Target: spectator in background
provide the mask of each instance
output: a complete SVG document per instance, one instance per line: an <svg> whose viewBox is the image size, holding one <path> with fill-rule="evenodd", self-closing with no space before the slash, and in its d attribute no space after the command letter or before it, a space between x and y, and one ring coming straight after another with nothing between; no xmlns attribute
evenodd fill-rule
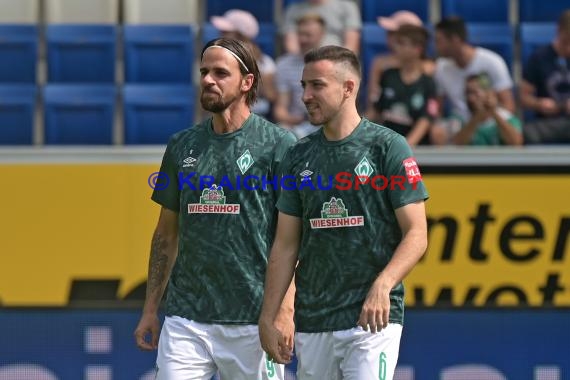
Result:
<svg viewBox="0 0 570 380"><path fill-rule="evenodd" d="M489 76L494 90L497 94L498 105L511 112L515 113L515 103L513 95L513 82L504 59L496 53L485 48L473 46L467 42L467 31L464 21L458 17L450 17L442 20L436 25L435 40L436 49L439 57L436 61L435 81L440 103L439 110L443 109L444 100L450 103L452 119L439 121L433 126L431 139L434 144L446 144L450 142L450 138L461 128L459 124L467 122L471 117L465 99L465 81L471 75L486 72ZM458 120L458 123L450 123L449 120Z"/></svg>
<svg viewBox="0 0 570 380"><path fill-rule="evenodd" d="M297 20L297 40L299 41L300 53L289 53L277 59L277 69L275 77L275 81L277 90L277 100L274 109L274 120L283 127L290 129L299 139L317 130L319 128L314 126L308 121L308 117L305 106L302 100L303 90L301 83L302 75L304 64L304 54L314 48L319 47L324 35L325 25L323 18L317 14L308 14Z"/></svg>
<svg viewBox="0 0 570 380"><path fill-rule="evenodd" d="M438 104L436 98L435 84L433 78L425 74L423 58L429 35L428 31L421 26L407 24L400 27L393 38L395 57L399 63L399 67L390 68L383 73L380 84L381 92L380 98L373 106L371 119L405 136L409 145L413 147L417 145L429 145L429 129L434 119L438 114Z"/></svg>
<svg viewBox="0 0 570 380"><path fill-rule="evenodd" d="M210 21L218 30L222 32L222 36L226 38L234 38L247 43L250 45L258 64L261 75L261 79L258 89L258 99L251 111L266 118L271 119L272 113L272 107L276 97L276 91L274 85L274 78L276 67L273 58L263 53L259 47L254 41L259 32L259 24L256 18L250 13L246 11L237 9L232 9L225 12L223 16L212 16Z"/></svg>
<svg viewBox="0 0 570 380"><path fill-rule="evenodd" d="M367 98L367 106L365 115L370 118L374 111L374 103L378 101L381 89L380 84L382 73L390 68L399 67L400 61L395 53L396 33L399 27L403 25L408 25L423 26L421 19L414 13L407 11L397 11L389 17L378 17L378 24L387 31L387 43L390 53L386 54L382 54L374 57L369 74L367 87L368 91ZM425 48L422 57L422 68L424 73L429 76L433 75L435 68L433 60L426 58Z"/></svg>
<svg viewBox="0 0 570 380"><path fill-rule="evenodd" d="M289 53L300 53L300 47L296 32L296 21L305 14L318 14L324 19L326 27L326 32L321 45L334 45L343 46L358 54L360 46L360 31L362 24L360 11L356 2L352 0L307 0L302 2L292 3L286 8L282 30L285 51Z"/></svg>
<svg viewBox="0 0 570 380"><path fill-rule="evenodd" d="M524 66L520 90L520 97L523 108L534 112L537 120L526 123L524 128L528 143L570 143L570 8L562 13L558 20L556 37L551 43L536 50L531 56Z"/></svg>
<svg viewBox="0 0 570 380"><path fill-rule="evenodd" d="M497 96L493 90L491 80L486 73L470 75L466 81L466 99L471 117L462 128L454 137L454 143L458 145L514 145L519 146L523 144L522 127L521 122L514 114L498 105Z"/></svg>

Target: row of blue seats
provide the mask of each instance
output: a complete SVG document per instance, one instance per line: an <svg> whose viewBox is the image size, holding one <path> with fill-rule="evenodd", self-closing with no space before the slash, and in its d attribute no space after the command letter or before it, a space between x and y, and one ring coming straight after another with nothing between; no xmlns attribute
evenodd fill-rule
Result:
<svg viewBox="0 0 570 380"><path fill-rule="evenodd" d="M101 82L114 83L117 56L118 27L107 25L47 25L45 31L47 54L47 82ZM133 26L123 27L123 50L125 66L125 81L130 82L172 82L191 83L192 62L194 55L194 33L190 26ZM38 46L40 39L40 27L33 25L0 25L0 82L35 83L37 74Z"/></svg>
<svg viewBox="0 0 570 380"><path fill-rule="evenodd" d="M192 86L182 85L159 85L129 84L122 86L109 85L49 84L42 87L31 85L0 85L0 145L33 145L35 113L43 106L44 143L50 145L70 144L75 145L106 145L113 144L113 134L117 103L123 107L124 144L166 144L170 135L180 130L190 127L194 123L195 107L195 90Z"/></svg>
<svg viewBox="0 0 570 380"><path fill-rule="evenodd" d="M129 83L190 83L192 79L192 66L195 54L194 46L195 32L192 26L176 25L126 25L122 27L106 25L47 25L45 29L47 56L47 81L56 83L85 82L115 83L115 70L118 40L122 43L124 62L125 81ZM37 74L38 45L40 40L40 27L33 25L0 25L0 82L9 83L35 83ZM276 27L271 24L261 24L257 41L266 54L275 55ZM201 34L203 43L219 36L220 32L208 23L203 26Z"/></svg>
<svg viewBox="0 0 570 380"><path fill-rule="evenodd" d="M510 0L441 0L441 16L459 15L471 22L509 22ZM375 22L378 16L387 16L399 10L406 9L414 12L426 22L430 19L429 14L430 2L426 0L359 0L363 22ZM523 22L549 22L556 21L562 10L570 7L568 0L518 0L518 21ZM206 7L206 16L219 15L229 9L236 8L247 10L256 16L260 22L273 22L274 18L276 1L208 0ZM289 4L298 2L303 0L282 0L284 10Z"/></svg>

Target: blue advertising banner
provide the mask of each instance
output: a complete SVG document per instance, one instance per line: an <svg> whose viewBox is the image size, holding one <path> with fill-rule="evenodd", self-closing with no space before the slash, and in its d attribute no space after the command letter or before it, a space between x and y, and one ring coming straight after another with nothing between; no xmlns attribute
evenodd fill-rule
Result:
<svg viewBox="0 0 570 380"><path fill-rule="evenodd" d="M570 379L570 310L563 309L453 310L415 310L407 310L396 380L557 380ZM154 378L154 361L156 353L139 351L134 344L133 331L139 319L139 310L14 309L0 309L0 380L149 380ZM294 366L290 366L288 378L293 379Z"/></svg>

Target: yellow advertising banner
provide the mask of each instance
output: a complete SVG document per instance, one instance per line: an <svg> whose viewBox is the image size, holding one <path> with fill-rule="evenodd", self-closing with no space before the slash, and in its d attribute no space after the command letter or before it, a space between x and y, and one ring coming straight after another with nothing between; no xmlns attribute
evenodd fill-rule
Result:
<svg viewBox="0 0 570 380"><path fill-rule="evenodd" d="M425 181L431 196L427 204L429 228L429 251L405 282L407 293L407 304L417 306L445 305L458 306L570 306L570 201L570 175L503 174L499 175L454 175L427 175Z"/></svg>
<svg viewBox="0 0 570 380"><path fill-rule="evenodd" d="M103 164L53 164L20 164L16 165L0 165L0 177L3 181L0 200L2 241L2 258L0 266L0 303L6 306L67 306L71 290L72 282L78 279L101 280L119 280L117 299L121 299L145 280L152 233L161 209L150 198L152 191L147 182L149 174L159 170L158 165Z"/></svg>
<svg viewBox="0 0 570 380"><path fill-rule="evenodd" d="M96 300L105 291L100 284L117 284L112 291L115 300L123 300L144 288L151 235L159 214L159 206L149 199L152 191L147 182L149 175L158 170L158 164L14 164L0 166L2 187L0 228L2 232L0 275L0 306L65 306L72 299L81 299L82 294ZM427 207L430 229L430 244L427 254L406 280L406 301L409 306L570 306L570 175L425 175L424 179L430 195Z"/></svg>

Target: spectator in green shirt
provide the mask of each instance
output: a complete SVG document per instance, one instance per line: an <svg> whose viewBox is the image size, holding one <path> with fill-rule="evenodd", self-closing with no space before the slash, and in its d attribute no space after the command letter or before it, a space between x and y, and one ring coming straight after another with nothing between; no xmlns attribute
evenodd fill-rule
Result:
<svg viewBox="0 0 570 380"><path fill-rule="evenodd" d="M471 115L468 120L454 137L454 143L458 145L509 145L518 146L523 144L522 126L520 119L506 109L499 106L495 92L493 90L491 81L489 76L484 73L470 75L466 80L466 84L465 88L467 104Z"/></svg>

